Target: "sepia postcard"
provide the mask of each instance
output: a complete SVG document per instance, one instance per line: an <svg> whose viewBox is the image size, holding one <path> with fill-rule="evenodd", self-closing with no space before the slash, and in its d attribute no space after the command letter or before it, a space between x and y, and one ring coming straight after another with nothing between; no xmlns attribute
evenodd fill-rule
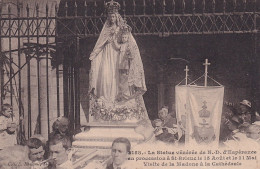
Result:
<svg viewBox="0 0 260 169"><path fill-rule="evenodd" d="M1 95L0 108L0 168L7 169L168 169L260 169L260 53L260 1L256 0L0 0L0 85Z"/></svg>

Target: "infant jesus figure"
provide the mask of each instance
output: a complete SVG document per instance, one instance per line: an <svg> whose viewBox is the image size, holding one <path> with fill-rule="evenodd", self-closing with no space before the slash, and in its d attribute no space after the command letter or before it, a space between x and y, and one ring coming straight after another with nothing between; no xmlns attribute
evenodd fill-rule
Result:
<svg viewBox="0 0 260 169"><path fill-rule="evenodd" d="M130 92L128 82L128 75L131 64L133 57L130 50L129 38L131 31L131 27L125 23L126 24L121 25L120 27L118 39L115 39L112 41L115 48L120 51L119 54L119 62L118 60L119 66L118 64L119 70L119 93L117 99L119 101L127 100L129 98L130 94Z"/></svg>

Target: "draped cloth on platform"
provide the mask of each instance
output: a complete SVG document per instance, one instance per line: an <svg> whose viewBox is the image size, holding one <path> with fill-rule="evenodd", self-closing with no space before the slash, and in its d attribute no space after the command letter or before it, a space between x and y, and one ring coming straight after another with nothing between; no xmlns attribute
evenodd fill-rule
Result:
<svg viewBox="0 0 260 169"><path fill-rule="evenodd" d="M186 111L187 105L186 101L187 99L187 86L176 86L175 88L176 108L176 116L179 128L178 134L179 132L179 138L180 138L185 134L186 126L187 110Z"/></svg>
<svg viewBox="0 0 260 169"><path fill-rule="evenodd" d="M224 93L224 87L222 86L203 87L193 86L176 86L176 109L178 124L181 122L183 123L183 117L186 117L185 144L195 146L201 146L206 145L212 147L218 146L219 139L220 125L222 110L223 101Z"/></svg>

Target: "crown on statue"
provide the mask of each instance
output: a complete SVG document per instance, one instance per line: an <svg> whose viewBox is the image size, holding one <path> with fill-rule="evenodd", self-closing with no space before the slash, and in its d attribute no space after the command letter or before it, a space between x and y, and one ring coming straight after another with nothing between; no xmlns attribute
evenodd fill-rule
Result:
<svg viewBox="0 0 260 169"><path fill-rule="evenodd" d="M117 13L118 13L118 12L120 8L120 4L119 3L114 1L115 0L112 0L110 1L106 3L105 2L105 7L108 13L108 14Z"/></svg>
<svg viewBox="0 0 260 169"><path fill-rule="evenodd" d="M129 33L133 30L132 29L124 20L124 22L120 27L121 32L124 33Z"/></svg>

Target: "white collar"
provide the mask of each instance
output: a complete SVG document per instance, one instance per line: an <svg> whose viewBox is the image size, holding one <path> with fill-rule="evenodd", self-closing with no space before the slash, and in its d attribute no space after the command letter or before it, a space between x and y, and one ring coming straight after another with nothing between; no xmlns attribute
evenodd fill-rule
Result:
<svg viewBox="0 0 260 169"><path fill-rule="evenodd" d="M126 167L126 160L124 163L118 166L116 166L113 162L113 168L116 169L119 167L122 169L125 169Z"/></svg>

